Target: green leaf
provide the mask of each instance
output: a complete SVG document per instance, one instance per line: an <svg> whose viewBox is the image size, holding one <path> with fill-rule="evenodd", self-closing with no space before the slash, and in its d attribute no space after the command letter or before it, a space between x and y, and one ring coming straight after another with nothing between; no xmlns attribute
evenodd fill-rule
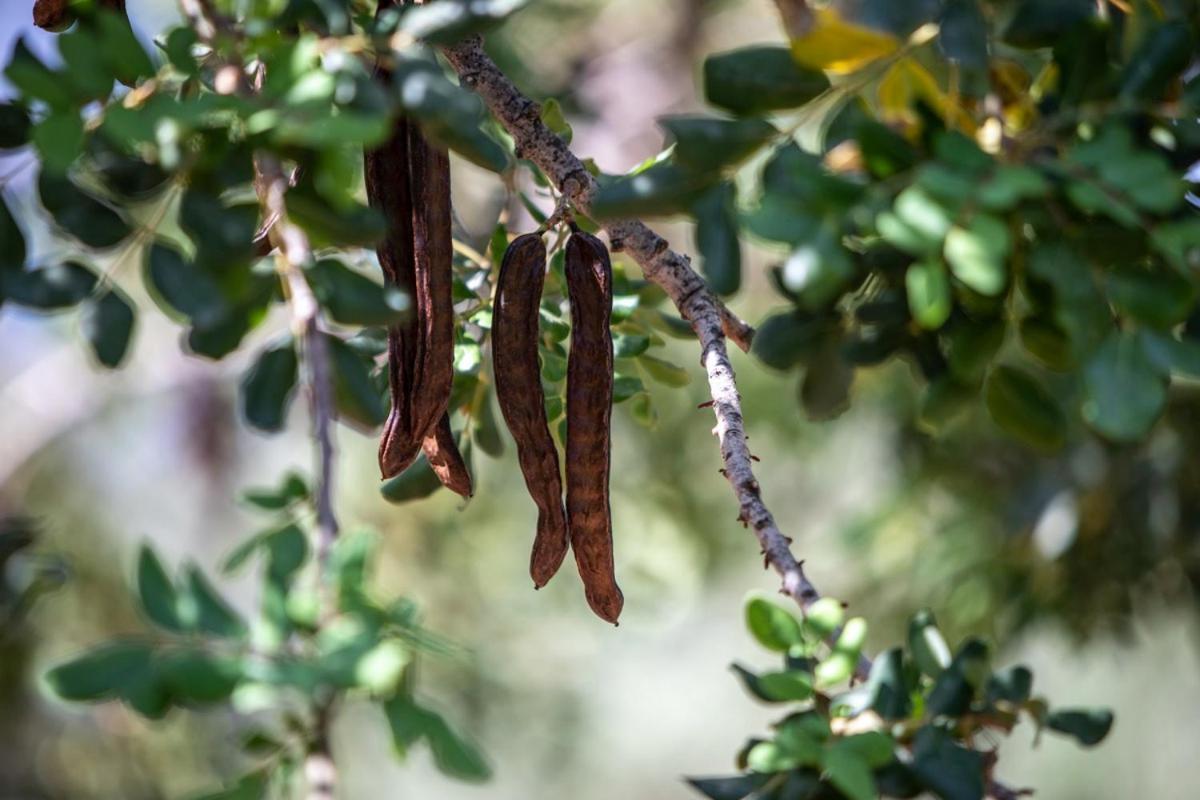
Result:
<svg viewBox="0 0 1200 800"><path fill-rule="evenodd" d="M977 0L949 0L943 7L938 24L939 28L938 47L947 59L972 69L986 69L988 62L989 38L990 28Z"/></svg>
<svg viewBox="0 0 1200 800"><path fill-rule="evenodd" d="M979 188L977 199L984 208L992 211L1003 212L1012 210L1024 200L1042 198L1049 192L1050 184L1043 175L1034 168L1023 165L1004 165L998 166L987 181Z"/></svg>
<svg viewBox="0 0 1200 800"><path fill-rule="evenodd" d="M1194 57L1195 43L1188 23L1181 20L1164 22L1145 35L1136 49L1130 56L1120 80L1119 96L1142 104L1161 99L1186 70Z"/></svg>
<svg viewBox="0 0 1200 800"><path fill-rule="evenodd" d="M267 795L270 783L269 775L264 771L258 771L241 777L236 784L229 788L191 798L191 800L260 800Z"/></svg>
<svg viewBox="0 0 1200 800"><path fill-rule="evenodd" d="M1190 339L1177 340L1168 335L1147 330L1138 332L1147 359L1161 372L1174 374L1200 381L1200 343Z"/></svg>
<svg viewBox="0 0 1200 800"><path fill-rule="evenodd" d="M93 21L98 29L102 57L113 75L125 85L132 86L140 79L153 77L155 73L155 66L146 52L132 29L128 16L123 13L101 9L96 14Z"/></svg>
<svg viewBox="0 0 1200 800"><path fill-rule="evenodd" d="M932 612L923 609L912 617L908 629L908 647L914 662L923 674L935 678L951 664L951 653L948 645L937 625Z"/></svg>
<svg viewBox="0 0 1200 800"><path fill-rule="evenodd" d="M867 634L867 624L860 616L849 620L842 629L829 657L818 664L814 670L815 684L820 688L833 686L849 679L854 673Z"/></svg>
<svg viewBox="0 0 1200 800"><path fill-rule="evenodd" d="M118 290L113 287L85 305L81 325L82 331L98 363L109 368L117 368L126 355L135 323L135 317L131 302Z"/></svg>
<svg viewBox="0 0 1200 800"><path fill-rule="evenodd" d="M1015 666L1003 672L998 672L989 677L987 685L987 695L989 702L1004 701L1018 706L1028 701L1031 697L1033 676L1030 670L1023 666Z"/></svg>
<svg viewBox="0 0 1200 800"><path fill-rule="evenodd" d="M472 440L484 453L495 458L502 456L505 448L504 441L493 407L491 390L478 393L477 402L472 406L471 425L471 432Z"/></svg>
<svg viewBox="0 0 1200 800"><path fill-rule="evenodd" d="M949 281L942 263L926 261L912 264L906 272L905 283L910 310L915 320L925 329L935 330L941 327L949 318L952 308L952 300Z"/></svg>
<svg viewBox="0 0 1200 800"><path fill-rule="evenodd" d="M403 322L411 314L411 301L407 294L397 287L381 285L334 259L322 259L311 266L308 271L317 298L334 320L346 325L387 326Z"/></svg>
<svg viewBox="0 0 1200 800"><path fill-rule="evenodd" d="M645 387L640 378L634 376L617 374L614 379L613 390L613 403L618 404L629 400L636 396L645 392Z"/></svg>
<svg viewBox="0 0 1200 800"><path fill-rule="evenodd" d="M397 504L428 497L440 488L442 484L430 466L424 455L420 455L414 463L398 475L384 482L379 489L386 501Z"/></svg>
<svg viewBox="0 0 1200 800"><path fill-rule="evenodd" d="M1032 315L1022 320L1019 327L1019 335L1023 347L1043 365L1049 369L1062 372L1068 371L1075 364L1072 343L1066 333L1053 323Z"/></svg>
<svg viewBox="0 0 1200 800"><path fill-rule="evenodd" d="M201 326L213 325L226 318L229 313L229 307L216 281L210 273L184 258L177 250L160 243L156 243L149 248L145 262L145 278L157 302L168 310L180 314Z"/></svg>
<svg viewBox="0 0 1200 800"><path fill-rule="evenodd" d="M752 343L752 353L767 366L781 370L791 369L814 351L826 324L824 319L795 311L770 316L758 327Z"/></svg>
<svg viewBox="0 0 1200 800"><path fill-rule="evenodd" d="M421 706L410 698L401 695L392 698L385 703L384 708L392 731L393 741L398 751L402 753L422 739L428 742L439 770L445 774L463 780L475 782L486 780L491 776L491 769L475 746L455 732L439 714Z"/></svg>
<svg viewBox="0 0 1200 800"><path fill-rule="evenodd" d="M290 471L285 474L278 487L250 489L242 492L241 499L248 504L259 509L270 511L285 509L294 503L307 500L310 495L309 488L303 476L294 471Z"/></svg>
<svg viewBox="0 0 1200 800"><path fill-rule="evenodd" d="M253 252L253 239L259 227L259 213L257 205L249 203L228 204L215 194L194 186L184 193L180 203L179 224L192 240L196 248L196 260L220 269L231 263L249 261ZM292 199L289 195L289 206Z"/></svg>
<svg viewBox="0 0 1200 800"><path fill-rule="evenodd" d="M924 785L944 800L983 800L985 794L984 785L984 758L980 753L967 749L956 743L946 731L932 726L925 726L917 732L914 743L912 771Z"/></svg>
<svg viewBox="0 0 1200 800"><path fill-rule="evenodd" d="M844 623L844 608L840 602L832 598L824 597L817 601L806 611L802 625L815 639L824 639L830 636Z"/></svg>
<svg viewBox="0 0 1200 800"><path fill-rule="evenodd" d="M21 271L26 257L26 247L24 235L20 227L16 222L12 214L7 200L0 196L0 281L6 273ZM0 291L0 297L4 292Z"/></svg>
<svg viewBox="0 0 1200 800"><path fill-rule="evenodd" d="M1002 38L1006 43L1025 48L1051 47L1060 36L1091 17L1095 12L1095 4L1088 0L1019 0L1014 5L1002 30Z"/></svg>
<svg viewBox="0 0 1200 800"><path fill-rule="evenodd" d="M79 155L84 143L84 125L78 113L73 110L48 115L37 123L32 130L31 138L41 156L44 171L60 175L65 174Z"/></svg>
<svg viewBox="0 0 1200 800"><path fill-rule="evenodd" d="M752 155L778 134L777 129L763 119L738 119L732 120L706 116L688 115L659 118L658 122L674 139L674 157L677 163L689 169L700 170L718 170L740 163Z"/></svg>
<svg viewBox="0 0 1200 800"><path fill-rule="evenodd" d="M97 282L97 276L91 269L75 262L67 262L24 271L0 271L0 295L20 305L41 310L54 310L66 308L76 305L91 295Z"/></svg>
<svg viewBox="0 0 1200 800"><path fill-rule="evenodd" d="M374 429L385 421L387 413L383 398L372 380L367 362L341 339L330 335L324 335L334 372L335 401L340 418L366 430Z"/></svg>
<svg viewBox="0 0 1200 800"><path fill-rule="evenodd" d="M1040 450L1051 451L1061 448L1066 438L1066 418L1056 399L1031 374L1010 366L1002 365L996 367L989 376L985 388L986 405L992 418L1001 428L1022 441Z"/></svg>
<svg viewBox="0 0 1200 800"><path fill-rule="evenodd" d="M177 590L154 551L149 545L143 544L139 552L136 579L138 598L142 610L151 621L163 629L180 634L186 630L186 626L179 616L179 600Z"/></svg>
<svg viewBox="0 0 1200 800"><path fill-rule="evenodd" d="M871 768L865 759L851 747L847 747L844 740L822 751L821 766L829 781L849 800L875 800L877 793Z"/></svg>
<svg viewBox="0 0 1200 800"><path fill-rule="evenodd" d="M764 774L777 773L793 769L800 764L799 760L774 742L760 742L752 747L746 757L748 767L755 772Z"/></svg>
<svg viewBox="0 0 1200 800"><path fill-rule="evenodd" d="M1083 372L1084 397L1081 410L1084 420L1097 432L1114 441L1127 442L1141 440L1161 415L1166 402L1167 377L1159 367L1149 359L1138 337L1129 333L1114 333L1086 363Z"/></svg>
<svg viewBox="0 0 1200 800"><path fill-rule="evenodd" d="M117 245L129 235L131 230L120 214L83 192L66 177L43 170L38 183L42 204L53 218L56 225L88 247L106 249Z"/></svg>
<svg viewBox="0 0 1200 800"><path fill-rule="evenodd" d="M438 44L452 44L471 34L485 32L493 28L527 4L528 0L439 0L440 5L421 6L407 9L401 19L401 29L415 38Z"/></svg>
<svg viewBox="0 0 1200 800"><path fill-rule="evenodd" d="M902 651L898 648L892 648L874 659L865 687L866 702L862 710L869 708L886 720L900 720L907 719L913 710L910 688L906 681Z"/></svg>
<svg viewBox="0 0 1200 800"><path fill-rule="evenodd" d="M1064 709L1051 712L1045 722L1047 729L1073 737L1083 746L1095 746L1105 739L1111 729L1114 719L1113 711L1106 709Z"/></svg>
<svg viewBox="0 0 1200 800"><path fill-rule="evenodd" d="M917 186L911 186L900 193L897 197L891 214L884 213L876 220L880 234L892 244L917 256L938 253L943 249L943 243L952 226L953 218L951 212L929 193Z"/></svg>
<svg viewBox="0 0 1200 800"><path fill-rule="evenodd" d="M110 699L120 696L131 677L137 675L150 664L152 652L149 643L133 641L119 641L108 643L53 668L46 674L46 680L51 689L62 699L70 701L90 701Z"/></svg>
<svg viewBox="0 0 1200 800"><path fill-rule="evenodd" d="M0 149L13 149L21 147L28 143L31 124L28 112L24 105L13 102L8 103L0 103Z"/></svg>
<svg viewBox="0 0 1200 800"><path fill-rule="evenodd" d="M184 584L180 597L181 621L193 630L220 638L240 638L246 634L246 626L242 619L225 601L212 586L199 568L194 565L187 565L184 572Z"/></svg>
<svg viewBox="0 0 1200 800"><path fill-rule="evenodd" d="M69 88L71 84L61 72L48 69L27 46L23 38L18 40L4 74L25 100L37 99L45 101L52 109L59 110L75 107L75 100Z"/></svg>
<svg viewBox="0 0 1200 800"><path fill-rule="evenodd" d="M591 217L600 220L624 217L647 217L666 216L686 212L709 187L716 183L718 175L701 175L664 160L639 173L602 182L590 205Z"/></svg>
<svg viewBox="0 0 1200 800"><path fill-rule="evenodd" d="M242 380L240 387L242 412L248 424L259 430L272 432L281 430L285 424L288 408L294 395L298 373L298 359L293 340L289 337L284 341L262 351Z"/></svg>
<svg viewBox="0 0 1200 800"><path fill-rule="evenodd" d="M802 244L791 253L780 269L779 280L783 287L796 298L797 305L812 311L825 309L839 297L855 274L855 267L848 252L841 242L841 232L828 224L823 224Z"/></svg>
<svg viewBox="0 0 1200 800"><path fill-rule="evenodd" d="M746 115L799 107L828 89L830 85L823 72L801 66L795 61L787 47L771 45L759 45L711 55L705 59L703 68L705 96L709 103L741 115Z"/></svg>
<svg viewBox="0 0 1200 800"><path fill-rule="evenodd" d="M752 774L739 776L719 778L688 778L687 783L702 795L710 800L745 800L755 793L768 780L769 776Z"/></svg>
<svg viewBox="0 0 1200 800"><path fill-rule="evenodd" d="M287 196L287 206L290 219L307 232L314 246L325 246L344 247L356 245L365 247L375 245L384 235L387 228L378 211L357 203L343 208L335 208L313 192L293 191Z"/></svg>
<svg viewBox="0 0 1200 800"><path fill-rule="evenodd" d="M541 114L541 121L566 144L570 144L573 136L573 132L566 118L560 103L556 98L549 98L542 103Z"/></svg>
<svg viewBox="0 0 1200 800"><path fill-rule="evenodd" d="M1007 282L1007 261L1011 248L1011 240L1007 228L1001 219L977 213L965 227L954 227L948 232L944 247L944 254L953 274L969 288L986 296L997 296L1003 292Z"/></svg>
<svg viewBox="0 0 1200 800"><path fill-rule="evenodd" d="M926 710L931 717L941 715L956 717L968 712L972 701L990 673L988 665L988 647L976 638L965 642L948 667L939 674L926 700Z"/></svg>
<svg viewBox="0 0 1200 800"><path fill-rule="evenodd" d="M778 652L786 652L792 647L803 643L800 624L792 614L777 605L762 598L755 597L746 602L745 615L747 628L760 644L766 648Z"/></svg>
<svg viewBox="0 0 1200 800"><path fill-rule="evenodd" d="M1196 299L1196 290L1191 282L1174 271L1154 270L1129 266L1115 269L1107 277L1107 289L1109 298L1120 311L1138 321L1159 328L1168 328L1186 320Z"/></svg>
<svg viewBox="0 0 1200 800"><path fill-rule="evenodd" d="M1186 276L1200 270L1200 219L1187 219L1173 222L1167 222L1160 224L1151 231L1151 243L1155 250L1166 259L1177 270Z"/></svg>
<svg viewBox="0 0 1200 800"><path fill-rule="evenodd" d="M669 362L646 354L638 356L638 363L653 380L664 385L675 388L680 388L691 384L691 374L685 369Z"/></svg>
<svg viewBox="0 0 1200 800"><path fill-rule="evenodd" d="M241 676L240 664L236 659L209 654L197 649L181 649L162 653L158 658L156 666L158 674L171 699L183 704L200 706L217 704L228 700Z"/></svg>
<svg viewBox="0 0 1200 800"><path fill-rule="evenodd" d="M693 206L692 213L696 220L695 235L696 246L701 258L701 269L712 291L724 295L734 294L739 288L741 281L741 251L738 236L738 220L736 208L736 189L732 183L723 183L702 195Z"/></svg>

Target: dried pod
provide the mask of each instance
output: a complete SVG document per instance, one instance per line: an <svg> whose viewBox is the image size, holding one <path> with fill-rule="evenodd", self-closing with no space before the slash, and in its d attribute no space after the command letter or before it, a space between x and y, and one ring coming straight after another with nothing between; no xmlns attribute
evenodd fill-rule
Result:
<svg viewBox="0 0 1200 800"><path fill-rule="evenodd" d="M576 230L568 240L565 265L572 320L572 328L567 376L566 504L570 539L590 607L603 619L616 623L623 605L623 596L615 580L609 492L611 417L613 390L613 353L610 323L612 304L612 270L607 250L596 237Z"/></svg>
<svg viewBox="0 0 1200 800"><path fill-rule="evenodd" d="M563 492L557 450L546 421L538 357L539 305L545 278L546 250L540 235L528 234L519 237L510 244L503 258L495 292L491 335L496 396L503 416L517 446L518 458L527 488L538 509L537 529L531 557L530 572L536 587L544 586L560 567L568 548L567 524L562 499Z"/></svg>
<svg viewBox="0 0 1200 800"><path fill-rule="evenodd" d="M453 378L454 326L452 292L452 248L449 161L447 153L428 144L416 125L400 118L394 125L391 137L379 147L365 153L365 180L370 204L382 213L387 223L387 233L377 250L386 281L407 291L413 299L414 313L409 321L389 329L389 377L393 401L379 449L380 469L385 479L405 470L421 451L425 441L446 412Z"/></svg>
<svg viewBox="0 0 1200 800"><path fill-rule="evenodd" d="M447 488L465 498L469 498L473 495L472 479L467 466L457 446L450 422L449 413L444 413L432 432L424 440L422 449L431 467L442 484Z"/></svg>

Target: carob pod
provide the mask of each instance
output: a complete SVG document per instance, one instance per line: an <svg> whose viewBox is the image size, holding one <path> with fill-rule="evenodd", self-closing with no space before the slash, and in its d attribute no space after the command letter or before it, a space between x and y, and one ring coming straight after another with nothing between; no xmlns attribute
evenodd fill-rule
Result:
<svg viewBox="0 0 1200 800"><path fill-rule="evenodd" d="M611 414L613 391L613 350L610 325L612 305L612 268L606 248L595 236L576 230L567 243L565 267L572 321L572 328L567 372L566 503L570 539L589 605L600 617L616 624L624 599L615 579L609 493Z"/></svg>
<svg viewBox="0 0 1200 800"><path fill-rule="evenodd" d="M473 493L472 479L464 459L458 449L450 423L449 413L445 413L430 434L425 438L422 448L428 462L442 484L464 498L469 499Z"/></svg>
<svg viewBox="0 0 1200 800"><path fill-rule="evenodd" d="M383 213L388 230L377 251L386 282L404 289L412 297L414 312L406 323L389 328L388 338L389 380L391 388L391 407L379 448L379 464L384 479L395 475L411 465L446 413L453 379L454 324L452 292L453 278L449 158L446 152L429 144L416 124L401 117L395 121L388 141L364 154L364 172L369 204ZM449 460L463 462L451 437L442 437L437 446L455 452L446 454ZM385 67L377 67L377 73L385 82L390 78ZM394 5L383 0L380 9Z"/></svg>
<svg viewBox="0 0 1200 800"><path fill-rule="evenodd" d="M540 300L545 279L546 250L540 234L526 234L515 239L508 247L502 261L495 291L491 336L496 395L504 420L516 443L519 462L528 491L538 509L537 529L531 556L530 573L537 589L546 584L557 571L565 557L569 544L558 453L546 421L538 353Z"/></svg>

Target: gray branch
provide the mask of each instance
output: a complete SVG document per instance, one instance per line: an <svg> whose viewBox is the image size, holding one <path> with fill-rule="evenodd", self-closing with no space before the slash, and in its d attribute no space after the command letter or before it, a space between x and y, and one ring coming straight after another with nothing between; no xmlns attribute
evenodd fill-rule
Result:
<svg viewBox="0 0 1200 800"><path fill-rule="evenodd" d="M807 610L820 596L790 549L790 539L782 533L762 498L746 439L738 389L726 345L726 336L746 348L754 330L727 310L692 269L687 257L670 249L666 240L637 220L626 219L603 224L614 250L626 250L641 266L647 278L663 288L700 339L701 362L706 371L716 422L713 432L719 441L725 476L732 487L740 508L739 520L755 534L768 564L782 577L782 591ZM568 146L541 121L539 106L521 93L485 52L480 37L472 37L442 51L459 76L462 85L476 92L515 141L517 154L534 162L572 203L586 213L596 190L596 182Z"/></svg>

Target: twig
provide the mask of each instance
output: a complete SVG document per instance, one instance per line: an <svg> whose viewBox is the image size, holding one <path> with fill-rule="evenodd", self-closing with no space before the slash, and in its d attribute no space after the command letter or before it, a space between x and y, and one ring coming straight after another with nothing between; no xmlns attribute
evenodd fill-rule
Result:
<svg viewBox="0 0 1200 800"><path fill-rule="evenodd" d="M733 488L740 507L739 519L753 531L769 564L781 577L784 592L806 610L821 597L790 550L789 543L762 499L747 446L738 390L726 346L726 336L746 349L754 330L725 309L691 268L688 257L670 250L667 241L637 220L622 220L603 224L614 248L628 251L641 266L647 278L662 287L698 335L717 425L713 431L718 438L726 477ZM476 92L514 140L519 156L532 160L574 205L586 212L596 189L595 181L569 147L541 121L539 106L522 94L484 51L480 37L471 37L443 51L464 86ZM865 673L870 663L864 660L858 671Z"/></svg>
<svg viewBox="0 0 1200 800"><path fill-rule="evenodd" d="M325 620L338 612L329 579L330 555L339 531L333 508L332 487L334 451L333 436L335 412L329 354L322 330L320 305L303 271L314 260L306 233L289 220L285 196L292 183L276 155L262 149L254 154L255 186L270 243L277 249L277 268L286 284L293 326L300 341L317 452L315 504L316 509L315 544L321 619ZM308 800L334 800L338 772L328 743L333 697L316 698L314 728L304 764ZM181 9L200 39L211 46L218 35L235 35L228 20L216 13L209 0L180 0ZM238 93L252 95L257 87L249 83L241 64L235 63ZM261 84L262 72L258 72L257 83Z"/></svg>

